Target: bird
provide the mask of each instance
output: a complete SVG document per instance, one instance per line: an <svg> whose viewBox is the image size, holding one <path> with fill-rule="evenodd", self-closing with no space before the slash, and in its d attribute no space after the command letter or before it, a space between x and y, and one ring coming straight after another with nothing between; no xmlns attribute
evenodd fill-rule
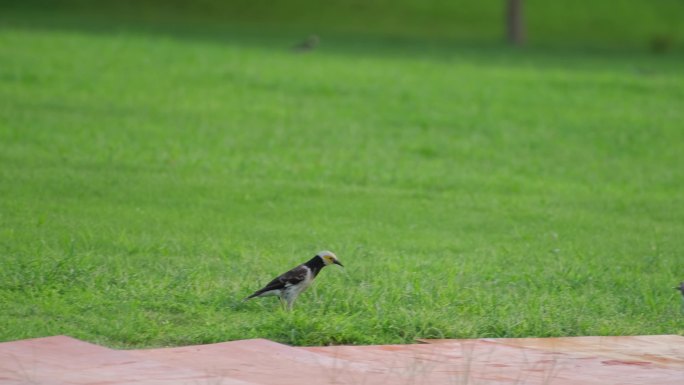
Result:
<svg viewBox="0 0 684 385"><path fill-rule="evenodd" d="M310 51L314 49L318 46L320 42L320 38L316 35L310 35L303 41L293 46L292 49L293 51L303 53L301 52L306 52Z"/></svg>
<svg viewBox="0 0 684 385"><path fill-rule="evenodd" d="M278 296L285 309L289 311L292 310L293 305L298 296L311 284L313 280L324 267L329 265L334 264L344 267L337 258L335 254L328 250L320 252L308 261L299 265L275 278L263 287L244 299L243 302L256 297L274 296Z"/></svg>
<svg viewBox="0 0 684 385"><path fill-rule="evenodd" d="M673 288L676 290L679 290L682 294L684 297L684 281L682 281L679 286Z"/></svg>

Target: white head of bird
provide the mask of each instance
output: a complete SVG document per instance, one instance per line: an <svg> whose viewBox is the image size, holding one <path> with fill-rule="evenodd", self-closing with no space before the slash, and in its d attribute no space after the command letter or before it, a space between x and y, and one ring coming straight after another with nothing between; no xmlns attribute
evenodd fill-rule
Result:
<svg viewBox="0 0 684 385"><path fill-rule="evenodd" d="M344 266L340 263L335 254L330 251L325 250L327 251L322 251L317 254L318 257L321 258L325 265L337 264L343 267Z"/></svg>

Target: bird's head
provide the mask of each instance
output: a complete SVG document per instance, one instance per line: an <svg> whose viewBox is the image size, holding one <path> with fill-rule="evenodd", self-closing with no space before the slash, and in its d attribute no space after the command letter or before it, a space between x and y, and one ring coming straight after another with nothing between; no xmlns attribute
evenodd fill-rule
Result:
<svg viewBox="0 0 684 385"><path fill-rule="evenodd" d="M322 260L326 266L331 264L335 264L339 265L343 267L344 266L340 263L335 254L329 251L323 251L319 253L318 252L317 256L322 259Z"/></svg>

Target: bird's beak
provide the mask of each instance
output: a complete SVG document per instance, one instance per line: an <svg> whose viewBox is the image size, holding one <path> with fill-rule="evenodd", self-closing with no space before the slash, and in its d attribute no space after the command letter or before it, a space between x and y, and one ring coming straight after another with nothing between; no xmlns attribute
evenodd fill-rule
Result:
<svg viewBox="0 0 684 385"><path fill-rule="evenodd" d="M337 260L336 259L333 263L338 265L342 267L344 267L342 263L341 263Z"/></svg>

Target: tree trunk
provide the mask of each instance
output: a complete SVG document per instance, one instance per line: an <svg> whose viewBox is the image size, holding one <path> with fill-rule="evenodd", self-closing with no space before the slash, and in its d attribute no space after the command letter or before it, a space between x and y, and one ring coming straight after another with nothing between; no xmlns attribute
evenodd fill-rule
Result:
<svg viewBox="0 0 684 385"><path fill-rule="evenodd" d="M509 43L518 46L522 46L525 42L525 29L523 17L523 0L507 0L506 20L507 24L507 38Z"/></svg>

